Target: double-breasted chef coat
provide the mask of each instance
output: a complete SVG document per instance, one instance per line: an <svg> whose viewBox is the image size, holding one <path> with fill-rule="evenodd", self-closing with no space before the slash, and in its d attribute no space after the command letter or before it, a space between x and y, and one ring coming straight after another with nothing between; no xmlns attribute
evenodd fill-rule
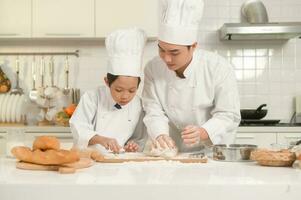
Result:
<svg viewBox="0 0 301 200"><path fill-rule="evenodd" d="M234 73L234 71L228 61L214 53L198 49L193 53L193 58L191 62L184 72L185 78L179 78L174 71L170 70L160 57L156 57L149 62L145 67L144 88L142 96L142 101L146 114L144 118L148 133L154 139L161 134L168 134L175 140L176 144L180 151L189 151L198 149L202 146L205 146L203 142L193 147L185 145L181 137L181 132L186 125L196 125L205 129L208 133L210 140L213 144L234 142L235 135L237 127L240 121L240 107L238 91Z"/></svg>

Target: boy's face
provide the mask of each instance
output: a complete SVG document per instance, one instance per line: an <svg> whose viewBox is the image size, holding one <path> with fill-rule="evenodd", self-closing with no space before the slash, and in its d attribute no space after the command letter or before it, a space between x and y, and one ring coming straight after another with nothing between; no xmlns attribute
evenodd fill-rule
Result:
<svg viewBox="0 0 301 200"><path fill-rule="evenodd" d="M159 55L168 67L169 69L174 71L181 70L181 68L186 67L187 65L191 60L195 49L197 44L195 43L189 47L184 45L177 45L168 43L161 41L160 40L158 44L159 50Z"/></svg>
<svg viewBox="0 0 301 200"><path fill-rule="evenodd" d="M111 95L115 102L122 106L123 106L129 103L134 97L135 96L138 89L138 77L123 76L119 76L111 85L110 87L106 78L105 79L106 84L110 89Z"/></svg>

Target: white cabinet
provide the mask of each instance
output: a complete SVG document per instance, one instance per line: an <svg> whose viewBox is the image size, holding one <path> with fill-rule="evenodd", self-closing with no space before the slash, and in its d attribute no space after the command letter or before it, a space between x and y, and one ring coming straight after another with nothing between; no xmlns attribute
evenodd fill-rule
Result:
<svg viewBox="0 0 301 200"><path fill-rule="evenodd" d="M267 132L259 133L260 132L254 133L253 132L247 133L249 132L240 133L238 132L236 136L235 143L238 144L255 144L259 146L257 147L270 147L271 144L277 142L277 134L275 133L265 133Z"/></svg>
<svg viewBox="0 0 301 200"><path fill-rule="evenodd" d="M32 12L33 34L32 34L34 38L47 38L51 37L60 38L76 38L83 37L81 38L91 37L95 37L94 24L94 0L33 0Z"/></svg>
<svg viewBox="0 0 301 200"><path fill-rule="evenodd" d="M301 132L299 133L278 133L277 136L277 143L279 144L290 145L291 142L295 142L299 140L301 140Z"/></svg>
<svg viewBox="0 0 301 200"><path fill-rule="evenodd" d="M156 37L157 35L158 12L157 11L157 0L99 0L95 0L96 4L95 6L96 24L96 37L105 37L112 31L121 28L126 28L135 26L144 29L146 32L148 37Z"/></svg>
<svg viewBox="0 0 301 200"><path fill-rule="evenodd" d="M27 38L31 37L31 0L0 0L0 38Z"/></svg>

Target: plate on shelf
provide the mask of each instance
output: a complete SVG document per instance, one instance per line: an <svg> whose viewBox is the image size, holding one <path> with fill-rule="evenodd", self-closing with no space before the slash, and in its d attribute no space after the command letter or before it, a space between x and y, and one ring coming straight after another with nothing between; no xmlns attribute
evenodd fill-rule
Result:
<svg viewBox="0 0 301 200"><path fill-rule="evenodd" d="M10 95L5 95L5 97L4 97L2 105L1 105L3 109L1 111L1 122L5 122L6 108L7 102Z"/></svg>
<svg viewBox="0 0 301 200"><path fill-rule="evenodd" d="M23 95L22 94L17 102L16 109L16 121L17 123L21 122L22 111L25 99L25 96Z"/></svg>
<svg viewBox="0 0 301 200"><path fill-rule="evenodd" d="M16 111L17 103L18 101L21 96L19 95L15 95L12 101L12 105L11 112L10 120L12 123L16 122Z"/></svg>
<svg viewBox="0 0 301 200"><path fill-rule="evenodd" d="M5 99L6 94L0 94L0 123L2 121L1 118L1 113L3 109L2 104L4 97Z"/></svg>
<svg viewBox="0 0 301 200"><path fill-rule="evenodd" d="M10 94L12 95L9 95L6 106L5 121L7 123L11 122L10 121L11 110L12 108L13 99L15 95L14 94Z"/></svg>

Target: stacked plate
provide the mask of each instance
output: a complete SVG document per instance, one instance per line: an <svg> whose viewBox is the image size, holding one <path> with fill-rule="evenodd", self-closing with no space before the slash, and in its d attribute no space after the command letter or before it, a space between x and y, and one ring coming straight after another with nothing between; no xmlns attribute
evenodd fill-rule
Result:
<svg viewBox="0 0 301 200"><path fill-rule="evenodd" d="M0 97L0 122L3 123L18 123L22 122L23 118L21 117L24 116L24 111L25 101L25 97L24 95L6 94L1 94Z"/></svg>

